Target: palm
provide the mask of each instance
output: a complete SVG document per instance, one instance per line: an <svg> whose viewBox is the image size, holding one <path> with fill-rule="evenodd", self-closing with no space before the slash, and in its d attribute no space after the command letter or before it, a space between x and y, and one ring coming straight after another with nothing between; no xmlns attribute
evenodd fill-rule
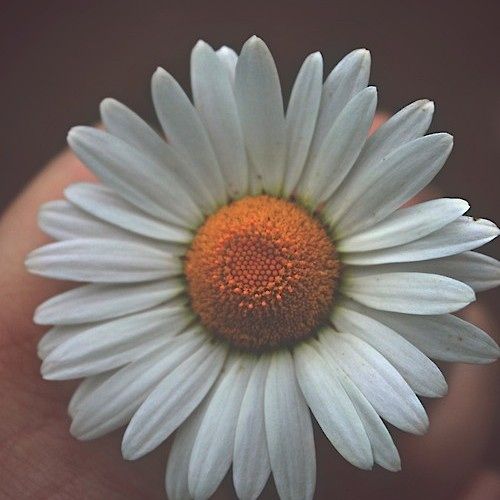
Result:
<svg viewBox="0 0 500 500"><path fill-rule="evenodd" d="M87 444L70 437L66 407L76 383L47 383L40 378L36 346L42 330L32 324L32 313L37 304L60 290L64 285L27 275L23 263L25 255L45 240L36 227L36 212L40 203L60 197L62 188L75 180L88 179L90 175L69 153L64 153L19 197L0 222L0 288L4 300L0 313L0 493L3 498L117 498L164 498L164 475L168 448L164 446L134 463L123 461L120 452L121 431ZM380 470L370 473L355 469L341 459L317 429L318 469L317 498L421 498L455 498L459 488L467 484L481 469L493 426L495 406L495 386L496 366L470 366L460 365L449 375L450 393L445 400L431 407L431 429L427 436L418 438L395 433L403 463L403 472L395 474ZM491 332L493 328L487 315L476 305L469 313L469 319ZM226 479L216 498L234 498L230 479ZM277 498L271 484L264 492L264 498Z"/></svg>

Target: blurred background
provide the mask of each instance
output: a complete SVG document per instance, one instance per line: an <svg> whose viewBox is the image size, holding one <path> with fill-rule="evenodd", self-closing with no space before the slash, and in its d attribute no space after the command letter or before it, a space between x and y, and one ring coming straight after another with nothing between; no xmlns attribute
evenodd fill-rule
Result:
<svg viewBox="0 0 500 500"><path fill-rule="evenodd" d="M498 219L499 197L500 119L498 38L499 1L458 2L454 1L422 2L387 1L381 2L359 1L302 2L282 1L223 2L119 1L85 0L39 2L29 1L3 4L0 25L2 72L0 91L2 117L0 187L0 210L4 207L36 172L65 145L66 134L70 126L97 122L99 100L111 96L123 101L147 119L154 120L149 92L149 78L158 65L165 67L187 88L189 84L189 53L199 37L216 47L226 44L239 51L243 42L252 34L260 35L269 45L277 61L285 96L289 93L294 77L304 56L317 49L323 53L327 72L344 55L356 47L367 47L372 53L372 83L379 87L379 108L391 113L415 99L426 97L435 100L437 109L431 131L450 131L455 137L455 148L445 168L435 182L446 196L466 197L472 207L471 215ZM491 306L498 304L500 294L494 291L484 295ZM494 242L484 252L499 258L500 245Z"/></svg>

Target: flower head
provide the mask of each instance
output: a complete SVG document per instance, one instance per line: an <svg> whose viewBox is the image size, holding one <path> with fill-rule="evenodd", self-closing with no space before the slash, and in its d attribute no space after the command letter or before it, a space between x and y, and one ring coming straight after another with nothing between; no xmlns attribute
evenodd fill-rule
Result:
<svg viewBox="0 0 500 500"><path fill-rule="evenodd" d="M57 241L30 253L26 265L32 273L86 284L48 300L35 311L35 322L54 325L38 344L44 378L52 380L83 378L69 405L74 437L92 440L127 424L122 447L124 458L135 459L154 449L176 430L165 477L169 499L209 498L232 465L234 486L240 499L256 499L272 473L279 495L285 499L309 499L315 491L315 455L311 413L340 455L359 468L370 469L376 464L393 471L400 469L399 455L383 420L416 435L426 431L429 420L417 396L440 397L448 391L442 373L430 359L482 363L496 360L500 349L483 331L451 314L475 300L475 292L500 284L499 262L472 251L500 233L494 223L462 215L470 208L465 200L444 198L409 206L404 205L437 175L453 147L448 133L425 135L432 119L433 103L422 99L403 108L368 138L378 95L368 84L370 57L365 49L349 53L324 80L320 53L307 56L298 74L285 112L276 68L265 43L253 36L238 55L226 46L216 51L201 41L194 48L191 61L193 104L171 75L159 68L152 78L153 101L163 131L160 135L124 105L107 98L100 107L106 131L85 127L72 128L67 140L78 157L99 177L103 184L74 184L65 189L66 199L45 204L40 211L40 227Z"/></svg>

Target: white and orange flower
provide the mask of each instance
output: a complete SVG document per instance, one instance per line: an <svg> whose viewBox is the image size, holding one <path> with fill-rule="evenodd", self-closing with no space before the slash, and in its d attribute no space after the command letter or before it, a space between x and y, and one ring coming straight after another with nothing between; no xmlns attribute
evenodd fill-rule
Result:
<svg viewBox="0 0 500 500"><path fill-rule="evenodd" d="M125 106L109 98L100 105L105 131L87 127L72 128L68 140L73 151L103 182L70 185L65 192L66 199L45 204L40 211L40 227L57 241L31 252L25 264L32 273L86 284L48 300L35 311L35 323L54 325L39 343L43 377L50 380L84 379L70 402L71 433L80 440L93 439L126 425L122 448L125 459L140 458L176 432L166 471L166 489L170 499L208 499L232 466L234 486L240 499L257 499L271 473L281 499L312 499L315 486L315 450L310 412L338 452L355 466L369 470L375 463L394 472L400 468L400 457L383 420L415 435L426 432L429 420L417 396L440 397L448 391L443 375L431 359L487 364L499 356L499 348L485 332L451 314L475 300L475 293L500 284L500 263L473 250L496 237L500 230L490 221L464 216L470 205L462 199L438 199L400 208L431 181L444 164L452 148L452 137L445 133L425 135L432 119L433 103L422 99L400 110L368 138L378 99L375 87L368 87L370 56L366 49L350 52L324 80L321 54L307 56L298 74L285 112L275 61L262 41L252 36L239 55L225 47L216 51L201 41L193 48L191 63L193 104L171 75L159 68L152 78L153 102L164 133L159 134Z"/></svg>

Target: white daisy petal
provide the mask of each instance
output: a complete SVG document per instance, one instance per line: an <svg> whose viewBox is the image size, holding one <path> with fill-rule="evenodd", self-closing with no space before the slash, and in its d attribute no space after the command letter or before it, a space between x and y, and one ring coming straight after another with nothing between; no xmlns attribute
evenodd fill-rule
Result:
<svg viewBox="0 0 500 500"><path fill-rule="evenodd" d="M114 239L118 241L128 241L147 245L162 251L177 255L184 254L186 250L185 244L175 243L148 238L121 228L96 217L65 200L54 200L41 205L38 217L38 224L42 231L53 238L60 241L73 239L94 238ZM183 237L188 241L192 241L192 234L187 232L190 238ZM185 231L179 228L179 232Z"/></svg>
<svg viewBox="0 0 500 500"><path fill-rule="evenodd" d="M162 218L169 222L190 228L197 226L202 219L202 214L198 207L178 181L177 177L143 153L122 140L104 131L89 127L73 127L68 135L68 142L75 153L104 183L119 192L126 200L155 217ZM157 179L164 179L160 184Z"/></svg>
<svg viewBox="0 0 500 500"><path fill-rule="evenodd" d="M295 369L301 390L318 423L327 437L340 454L348 461L359 468L370 470L373 465L371 446L363 425L354 406L335 373L325 360L321 352L321 345L319 352L312 343L301 343L294 350Z"/></svg>
<svg viewBox="0 0 500 500"><path fill-rule="evenodd" d="M227 190L231 198L239 198L247 193L249 175L244 140L231 81L223 64L209 45L201 41L196 44L192 52L191 59L191 80L194 103L203 121L209 136L226 183Z"/></svg>
<svg viewBox="0 0 500 500"><path fill-rule="evenodd" d="M291 94L286 114L286 150L287 154L286 167L282 196L288 197L292 194L296 185L299 180L305 165L314 132L321 99L323 67L323 61L320 53L316 52L306 58L296 78Z"/></svg>
<svg viewBox="0 0 500 500"><path fill-rule="evenodd" d="M321 344L328 349L334 360L358 387L380 416L397 427L405 431L416 434L422 434L427 430L429 422L424 409L415 394L397 371L380 353L360 339L352 335L325 329L319 337Z"/></svg>
<svg viewBox="0 0 500 500"><path fill-rule="evenodd" d="M37 354L40 359L43 360L57 347L78 334L90 328L90 324L86 324L82 325L69 325L56 326L48 330L42 337L38 343L37 350ZM93 323L93 326L98 326L103 322Z"/></svg>
<svg viewBox="0 0 500 500"><path fill-rule="evenodd" d="M329 198L349 172L360 152L367 137L369 129L372 123L377 101L377 95L375 87L369 87L356 95L344 108L326 135L315 157L311 159L307 171L297 187L297 194L306 206L314 208Z"/></svg>
<svg viewBox="0 0 500 500"><path fill-rule="evenodd" d="M441 229L420 239L403 245L384 249L365 252L354 252L343 255L342 259L344 263L354 265L370 265L401 262L411 262L438 258L460 253L479 247L497 237L500 232L499 228L491 221L462 216Z"/></svg>
<svg viewBox="0 0 500 500"><path fill-rule="evenodd" d="M331 224L335 225L343 215L355 204L359 203L359 194L372 182L365 182L365 176L371 176L374 172L374 168L387 156L402 145L420 137L426 132L431 122L434 109L433 103L426 100L419 100L407 106L394 115L385 123L368 139L355 164L348 176L332 198L328 201L325 211Z"/></svg>
<svg viewBox="0 0 500 500"><path fill-rule="evenodd" d="M267 440L271 466L276 487L280 497L290 500L303 500L312 499L315 487L316 464L313 431L309 410L296 380L293 358L289 352L285 350L273 353L265 386L265 420Z"/></svg>
<svg viewBox="0 0 500 500"><path fill-rule="evenodd" d="M63 343L54 348L45 358L42 364L41 371L44 378L50 380L62 380L78 378L94 375L110 369L116 368L136 359L164 344L171 336L175 335L192 320L192 315L187 307L179 306L162 306L150 310L99 324L74 335Z"/></svg>
<svg viewBox="0 0 500 500"><path fill-rule="evenodd" d="M173 77L162 68L158 68L152 78L152 93L154 105L158 118L169 142L177 152L183 155L188 161L186 167L191 170L190 178L197 179L198 190L213 194L214 203L221 204L225 203L227 199L223 178L217 160L206 131L197 112L180 86ZM205 191L207 186L210 191Z"/></svg>
<svg viewBox="0 0 500 500"><path fill-rule="evenodd" d="M467 284L476 292L487 290L500 285L500 262L494 258L475 252L470 251L459 254L441 258L422 261L375 265L368 268L369 272L377 273L396 272L412 272L436 274L444 275Z"/></svg>
<svg viewBox="0 0 500 500"><path fill-rule="evenodd" d="M165 477L165 487L167 494L169 500L185 500L191 498L188 485L189 465L192 449L207 408L211 395L218 385L217 381L209 393L202 402L176 431L173 443L169 451Z"/></svg>
<svg viewBox="0 0 500 500"><path fill-rule="evenodd" d="M146 155L159 165L163 164L165 160L165 155L169 154L168 147L165 141L158 134L158 133L133 111L123 104L116 100L111 98L105 98L100 105L100 110L102 121L107 131L126 142Z"/></svg>
<svg viewBox="0 0 500 500"><path fill-rule="evenodd" d="M96 375L85 378L78 386L72 396L68 406L68 414L72 419L80 409L83 401L100 386L115 374L118 370L110 370Z"/></svg>
<svg viewBox="0 0 500 500"><path fill-rule="evenodd" d="M227 354L227 348L219 343L204 344L200 350L187 359L159 383L136 412L130 422L124 435L122 445L122 453L125 459L132 460L140 457L151 451L167 438L192 412L198 406L212 386L220 372Z"/></svg>
<svg viewBox="0 0 500 500"><path fill-rule="evenodd" d="M118 317L150 308L168 300L183 292L185 286L179 280L173 279L152 282L128 285L121 284L115 285L91 284L76 288L55 296L38 306L34 315L34 322L38 324L78 324L99 321Z"/></svg>
<svg viewBox="0 0 500 500"><path fill-rule="evenodd" d="M340 368L328 352L324 351L325 359L329 364L342 384L346 392L350 398L363 424L366 433L371 444L374 462L391 471L397 471L401 470L401 463L398 451L388 430L376 411L363 394L345 373Z"/></svg>
<svg viewBox="0 0 500 500"><path fill-rule="evenodd" d="M206 340L205 334L196 328L167 340L163 346L157 350L142 357L120 369L94 391L82 398L74 415L71 430L72 435L82 440L94 439L110 432L126 424L149 394L162 379L176 368L186 359L194 354Z"/></svg>
<svg viewBox="0 0 500 500"><path fill-rule="evenodd" d="M345 273L341 290L343 294L363 304L377 309L412 314L440 314L459 310L475 300L474 291L467 285L451 278L433 274L405 272L371 273L367 272L365 268L358 269L350 267Z"/></svg>
<svg viewBox="0 0 500 500"><path fill-rule="evenodd" d="M352 205L334 226L334 232L337 239L344 238L380 221L402 205L429 183L439 171L444 164L452 149L452 139L450 135L445 133L438 133L419 138L403 145L385 157L377 164L372 164L356 182L356 188L351 194ZM327 219L330 211L327 207L325 211Z"/></svg>
<svg viewBox="0 0 500 500"><path fill-rule="evenodd" d="M434 103L426 99L422 99L414 102L403 108L394 115L386 122L379 127L375 132L367 141L356 163L356 168L361 170L367 168L371 165L377 164L390 153L404 144L423 136L427 131L430 125L434 111ZM356 169L352 174L360 175Z"/></svg>
<svg viewBox="0 0 500 500"><path fill-rule="evenodd" d="M271 470L265 430L264 407L265 383L267 376L269 364L269 357L262 354L256 363L251 375L242 401L236 429L233 462L233 483L239 499L254 500L260 495L269 477Z"/></svg>
<svg viewBox="0 0 500 500"><path fill-rule="evenodd" d="M323 86L320 109L317 123L311 147L310 154L311 159L314 159L331 127L349 101L367 86L370 74L371 58L369 51L365 49L357 49L348 54L336 65L327 78Z"/></svg>
<svg viewBox="0 0 500 500"><path fill-rule="evenodd" d="M193 168L185 157L177 152L171 145L166 143L156 132L137 115L122 104L112 99L106 99L101 104L101 113L104 124L109 132L136 148L151 159L155 164L160 165L176 176L176 181L181 184L184 191L190 194L190 196L206 214L211 213L217 206L215 199L207 185L200 178L198 170Z"/></svg>
<svg viewBox="0 0 500 500"><path fill-rule="evenodd" d="M274 61L267 47L262 40L254 36L244 44L236 66L235 87L235 95L248 154L253 166L260 177L265 191L272 194L280 194L284 177L286 136L285 131L285 121L280 83Z"/></svg>
<svg viewBox="0 0 500 500"><path fill-rule="evenodd" d="M435 266L436 271L428 270L437 274L444 274L467 284L477 292L492 289L500 285L500 261L492 257L475 252L464 252L464 253L430 261L426 261L429 266Z"/></svg>
<svg viewBox="0 0 500 500"><path fill-rule="evenodd" d="M208 406L192 450L189 466L189 490L193 498L208 498L212 496L229 469L232 461L236 429L238 417L250 374L255 363L252 359L236 353L221 376L220 383L211 396Z"/></svg>
<svg viewBox="0 0 500 500"><path fill-rule="evenodd" d="M90 183L75 183L65 189L65 197L82 210L96 217L113 225L139 235L180 244L190 243L194 235L187 230L154 218L140 211L122 199L110 189L102 185Z"/></svg>
<svg viewBox="0 0 500 500"><path fill-rule="evenodd" d="M93 281L103 283L119 283L145 281L178 276L182 273L182 266L179 259L146 244L108 239L89 239L68 240L49 244L35 250L28 255L25 264L31 273L58 279L77 281Z"/></svg>
<svg viewBox="0 0 500 500"><path fill-rule="evenodd" d="M217 50L216 53L219 58L224 65L225 68L228 73L230 80L232 85L234 85L234 81L237 61L238 57L237 53L232 49L226 46L223 46Z"/></svg>
<svg viewBox="0 0 500 500"><path fill-rule="evenodd" d="M497 359L500 354L500 349L494 340L479 328L455 316L449 314L434 316L418 316L388 312L365 308L364 313L397 332L430 357L438 360L447 361L473 363L488 363Z"/></svg>
<svg viewBox="0 0 500 500"><path fill-rule="evenodd" d="M444 198L432 200L409 207L400 209L372 227L341 240L336 244L338 252L361 252L397 246L419 239L449 224L469 209L469 205L465 200Z"/></svg>
<svg viewBox="0 0 500 500"><path fill-rule="evenodd" d="M344 302L341 306L336 306L331 319L338 331L349 332L369 344L384 356L400 373L415 393L428 397L441 397L447 393L447 384L439 368L425 355L411 343L406 340L391 329L362 313L362 309L357 309L355 303Z"/></svg>
<svg viewBox="0 0 500 500"><path fill-rule="evenodd" d="M55 200L43 204L40 208L38 216L38 225L42 231L56 240L63 240L79 238L111 238L138 241L144 240L139 238L127 231L108 223L102 221L88 214L64 200Z"/></svg>

